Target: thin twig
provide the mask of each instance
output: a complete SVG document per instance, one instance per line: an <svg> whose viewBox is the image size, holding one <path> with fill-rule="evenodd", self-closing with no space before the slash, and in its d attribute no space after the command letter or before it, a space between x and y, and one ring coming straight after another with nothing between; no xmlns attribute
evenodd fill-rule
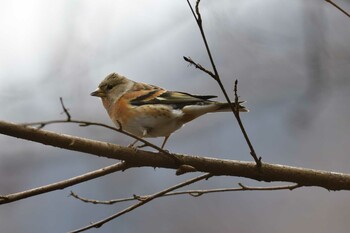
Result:
<svg viewBox="0 0 350 233"><path fill-rule="evenodd" d="M188 3L191 10L193 14L197 24L200 30L201 35L205 45L210 61L211 62L215 77L215 81L216 80L220 83L218 72L215 64L210 50L207 41L202 24L201 14L200 14L199 10L199 6L200 0L197 0L196 3L195 9L196 9L195 13L189 0L187 0ZM228 96L227 97L228 99Z"/></svg>
<svg viewBox="0 0 350 233"><path fill-rule="evenodd" d="M72 231L70 232L72 233L76 233L84 231L93 228L98 228L102 226L104 224L116 218L133 210L149 202L158 197L162 196L167 193L180 188L191 184L197 182L201 180L210 178L213 175L209 174L205 174L205 175L200 176L186 181L181 183L165 189L161 191L147 197L146 199L142 200L136 204L129 207L121 211L102 220L95 223L93 223L85 227Z"/></svg>
<svg viewBox="0 0 350 233"><path fill-rule="evenodd" d="M195 18L197 25L198 23L198 21L197 16L193 9L189 0L187 0L188 5L189 5L194 18Z"/></svg>
<svg viewBox="0 0 350 233"><path fill-rule="evenodd" d="M75 198L86 203L98 204L102 204L109 205L120 202L124 202L128 201L139 200L135 194L133 197L127 198L116 199L105 201L95 200L82 197L72 191L71 191L70 195Z"/></svg>
<svg viewBox="0 0 350 233"><path fill-rule="evenodd" d="M102 123L86 121L76 120L71 119L70 121L64 120L58 120L44 121L36 122L22 123L23 126L32 126L39 125L44 127L47 125L61 123L70 123L77 124L82 127L93 126L98 126L102 127L121 133L138 140L142 142L148 146L153 148L163 153L167 153L166 151L155 145L145 140L127 132L119 128L113 127Z"/></svg>
<svg viewBox="0 0 350 233"><path fill-rule="evenodd" d="M60 102L63 109L63 113L65 113L67 117L67 120L65 121L70 121L71 120L71 116L68 110L65 106L63 100L62 96L61 98L60 96Z"/></svg>
<svg viewBox="0 0 350 233"><path fill-rule="evenodd" d="M36 122L24 123L21 125L26 126L32 126L39 125L39 129L41 129L50 124L65 123L70 123L77 124L82 127L91 126L98 126L106 128L123 134L138 140L148 146L155 149L164 154L170 157L175 160L175 162L179 164L181 163L179 159L175 157L167 151L163 149L152 143L151 143L144 139L134 135L125 131L120 127L120 128L113 127L108 125L96 122L83 121L70 119L69 121L65 120L56 120L48 121Z"/></svg>
<svg viewBox="0 0 350 233"><path fill-rule="evenodd" d="M196 66L194 67L206 73L210 76L216 80L215 74L205 68L201 65L193 61L190 57L185 57L184 55L183 59L184 57L184 60L192 65Z"/></svg>
<svg viewBox="0 0 350 233"><path fill-rule="evenodd" d="M116 164L105 167L91 172L86 173L82 175L54 183L47 185L16 193L1 196L0 200L0 204L8 203L20 200L26 198L49 192L62 189L93 179L112 173L118 171L123 171L132 166L124 162L121 162Z"/></svg>
<svg viewBox="0 0 350 233"><path fill-rule="evenodd" d="M218 72L213 58L206 38L202 24L201 13L200 15L199 6L200 0L196 0L195 12L189 0L187 0L187 2L196 21L200 31L204 44L214 72L214 76L210 75L211 76L216 80L222 91L224 95L226 100L230 105L232 111L237 121L245 139L250 150L251 155L255 161L258 168L261 167L262 162L261 161L261 157L258 157L248 135L240 118L239 114L235 110L235 106L231 101L227 93L223 84L222 83ZM194 62L190 64L195 64L199 65L198 64ZM206 71L208 69L202 68Z"/></svg>
<svg viewBox="0 0 350 233"><path fill-rule="evenodd" d="M238 114L240 114L239 111L239 103L238 88L238 81L236 78L234 86L235 103L235 110L236 114L240 115Z"/></svg>
<svg viewBox="0 0 350 233"><path fill-rule="evenodd" d="M302 187L302 185L298 184L282 186L263 187L258 187L246 186L241 183L238 183L238 184L242 189L244 191L264 191L281 190L294 190L294 189Z"/></svg>
<svg viewBox="0 0 350 233"><path fill-rule="evenodd" d="M324 0L334 6L336 8L350 18L350 14L343 9L338 5L331 0Z"/></svg>
<svg viewBox="0 0 350 233"><path fill-rule="evenodd" d="M251 155L254 159L258 167L261 167L261 157L258 157L252 144L249 138L242 121L240 115L239 109L239 105L238 86L238 80L236 79L234 87L235 101L235 109L234 114L238 123L245 138L249 148L250 148L250 153Z"/></svg>
<svg viewBox="0 0 350 233"><path fill-rule="evenodd" d="M60 123L71 123L80 124L78 125L82 127L91 126L98 126L102 127L121 133L130 137L136 139L141 142L145 145L155 149L164 154L167 156L171 157L177 164L181 164L180 160L172 155L167 151L144 139L134 135L128 132L123 130L122 127L121 122L117 121L119 128L109 126L101 123L85 121L76 120L72 120L70 115L68 111L63 102L62 96L61 98L60 96L60 100L63 111L66 114L67 118L66 120L58 120L44 121L36 122L24 123L21 125L28 126L34 126L38 125L38 129L43 129L46 125Z"/></svg>
<svg viewBox="0 0 350 233"><path fill-rule="evenodd" d="M159 197L166 197L178 195L183 195L187 194L194 197L198 197L204 194L217 193L227 192L246 191L265 191L288 190L294 190L294 189L302 187L302 186L298 184L282 186L260 187L252 187L246 186L240 183L239 184L240 187L234 188L223 188L203 190L190 190L171 192L167 193ZM107 205L111 205L116 203L132 201L138 200L138 201L146 199L150 196L148 195L143 195L141 196L137 195L133 195L133 197L125 198L115 199L104 201L85 198L80 196L73 192L71 192L71 196L72 196L77 199L86 203L99 204Z"/></svg>

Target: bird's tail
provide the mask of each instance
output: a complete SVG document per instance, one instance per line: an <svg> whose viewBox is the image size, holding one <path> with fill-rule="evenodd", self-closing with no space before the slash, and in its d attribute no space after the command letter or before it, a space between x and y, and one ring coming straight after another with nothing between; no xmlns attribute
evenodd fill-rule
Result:
<svg viewBox="0 0 350 233"><path fill-rule="evenodd" d="M231 108L230 104L228 103L218 103L219 107L215 112L227 112L232 111ZM246 101L240 101L238 106L239 112L249 112L249 110L243 105L242 104ZM235 108L236 106L236 105L233 101L232 103Z"/></svg>

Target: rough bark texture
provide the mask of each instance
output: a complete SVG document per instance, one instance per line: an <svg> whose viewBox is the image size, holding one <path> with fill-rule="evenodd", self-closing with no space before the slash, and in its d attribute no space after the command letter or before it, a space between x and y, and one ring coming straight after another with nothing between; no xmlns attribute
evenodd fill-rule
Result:
<svg viewBox="0 0 350 233"><path fill-rule="evenodd" d="M325 188L329 190L350 190L350 175L346 174L324 171L280 165L275 164L263 163L261 167L257 168L255 162L246 162L231 160L227 160L180 154L170 154L177 157L181 164L190 165L200 172L210 173L214 175L222 175L243 177L265 182L280 181L296 183L305 186L316 186ZM158 167L176 169L179 167L179 163L170 156L165 154L151 152L124 147L109 143L81 138L23 126L8 122L0 121L0 133L6 135L37 142L44 144L75 151L78 151L99 156L113 159L122 160L133 166L140 167L146 166L151 167Z"/></svg>

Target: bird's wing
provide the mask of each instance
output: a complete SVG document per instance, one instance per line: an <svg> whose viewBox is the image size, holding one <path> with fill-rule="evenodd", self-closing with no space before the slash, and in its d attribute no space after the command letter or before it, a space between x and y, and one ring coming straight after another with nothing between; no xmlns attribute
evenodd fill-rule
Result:
<svg viewBox="0 0 350 233"><path fill-rule="evenodd" d="M155 89L148 92L143 95L139 96L130 102L132 105L139 106L149 104L155 104L172 105L176 109L181 109L188 105L202 105L211 103L210 99L217 97L212 95L194 95L182 92L168 91L161 89Z"/></svg>

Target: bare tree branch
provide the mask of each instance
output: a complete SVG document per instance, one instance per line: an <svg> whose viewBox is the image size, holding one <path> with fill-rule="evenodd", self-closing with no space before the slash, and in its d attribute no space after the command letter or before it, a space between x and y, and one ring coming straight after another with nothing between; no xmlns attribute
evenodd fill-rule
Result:
<svg viewBox="0 0 350 233"><path fill-rule="evenodd" d="M350 14L343 9L338 5L331 0L324 0L334 6L336 8L350 18Z"/></svg>
<svg viewBox="0 0 350 233"><path fill-rule="evenodd" d="M29 126L39 125L38 130L39 130L50 124L65 123L70 123L77 124L82 127L91 126L98 126L102 127L121 133L137 140L145 144L145 145L155 149L162 153L162 154L171 158L176 162L179 163L179 162L176 157L174 157L167 151L163 149L152 143L151 143L144 139L136 136L123 130L120 127L119 129L105 124L94 122L85 121L75 120L70 119L69 121L65 120L61 120L43 121L39 122L25 123L21 125L26 126L24 127Z"/></svg>
<svg viewBox="0 0 350 233"><path fill-rule="evenodd" d="M215 79L220 87L221 90L224 95L226 100L230 105L232 111L237 121L245 139L249 148L251 156L252 156L258 168L261 167L262 162L261 161L261 157L258 157L248 135L240 118L238 111L236 111L235 106L231 101L221 80L209 47L203 27L202 22L201 15L199 10L199 6L200 0L197 0L196 3L195 8L195 12L189 0L187 0L187 2L195 19L200 31L207 53L213 69L214 73L211 72L192 60L193 59L186 59L188 60L184 59L191 64L195 65L195 67L199 69L208 74Z"/></svg>
<svg viewBox="0 0 350 233"><path fill-rule="evenodd" d="M212 66L213 72L195 62L191 58L183 57L186 61L215 79L220 87L227 101L231 106L232 111L237 121L247 143L255 163L199 157L170 153L143 139L135 136L123 130L119 123L119 129L98 123L72 120L69 110L65 106L61 97L60 100L63 112L67 116L66 120L47 121L27 124L28 125L37 125L38 129L0 121L0 133L70 150L79 151L103 157L111 158L126 161L72 178L47 185L16 193L0 196L0 204L12 202L33 196L61 189L118 171L122 171L131 167L159 167L177 169L177 174L183 174L187 172L204 172L208 173L173 186L151 195L137 196L109 201L108 204L134 200L139 202L121 211L102 220L71 232L81 232L88 229L100 227L106 223L139 207L159 197L187 194L196 197L210 193L240 191L264 191L294 189L304 186L316 186L325 188L329 190L350 190L350 174L346 174L271 164L261 162L261 157L258 157L242 123L238 109L239 98L237 80L234 87L235 99L235 106L231 101L222 83L209 47L204 31L199 6L200 0L196 0L195 11L188 0L187 1L199 28ZM94 125L108 128L132 137L157 150L157 153L129 148L107 143L40 130L47 125L55 123L74 123L84 126ZM244 177L266 182L277 181L284 181L297 183L294 185L266 187L250 187L239 183L239 188L231 188L200 190L172 191L215 175L223 175ZM107 202L92 200L80 197L72 192L71 195L80 200L96 204L107 204ZM325 0L349 17L350 15L331 0Z"/></svg>
<svg viewBox="0 0 350 233"><path fill-rule="evenodd" d="M67 120L65 121L70 121L71 120L71 116L68 109L66 108L64 104L63 99L61 96L60 99L61 106L63 109L63 113L65 113L67 117Z"/></svg>
<svg viewBox="0 0 350 233"><path fill-rule="evenodd" d="M171 192L167 193L159 197L165 197L181 195L186 195L186 194L194 197L198 197L204 195L202 194L218 193L225 192L248 191L265 191L288 190L293 190L302 186L298 185L299 184L281 186L261 187L252 187L246 186L240 183L239 184L240 188L223 188L203 190L190 190ZM141 196L137 195L133 195L133 197L125 198L115 199L104 201L85 198L80 196L73 192L71 192L71 196L72 196L77 199L86 203L99 204L109 205L117 203L131 201L148 199L149 195L143 195Z"/></svg>
<svg viewBox="0 0 350 233"><path fill-rule="evenodd" d="M147 197L146 199L142 200L136 204L129 207L107 218L79 229L73 231L70 233L76 233L84 231L93 228L98 228L102 226L104 224L116 218L133 210L149 202L158 197L162 196L167 193L180 188L191 184L197 182L201 180L210 178L213 175L209 174L205 174L205 175L200 176L189 180L184 182L163 190Z"/></svg>
<svg viewBox="0 0 350 233"><path fill-rule="evenodd" d="M194 167L197 171L202 172L210 173L214 175L223 175L243 177L265 182L280 181L300 184L302 186L316 186L325 188L329 190L350 190L350 174L332 172L273 164L263 163L260 169L256 169L256 164L253 162L246 162L185 155L171 153L183 164ZM160 167L165 168L176 169L180 166L174 160L161 153L157 153L124 147L109 143L91 140L52 132L33 128L6 122L0 120L0 133L6 135L24 139L66 149L114 159L123 160L135 167Z"/></svg>
<svg viewBox="0 0 350 233"><path fill-rule="evenodd" d="M128 132L123 130L122 126L119 121L117 121L119 128L112 127L108 125L100 123L77 120L72 120L71 116L68 110L65 106L62 97L60 97L60 101L63 112L61 112L66 114L67 118L66 120L57 120L45 121L26 123L22 124L22 125L27 126L34 126L38 125L38 129L41 129L50 124L65 123L69 123L80 124L78 125L82 127L91 126L98 126L102 127L118 132L135 139L141 142L145 144L140 147L143 147L148 146L157 150L170 157L175 160L178 164L177 158L172 156L169 152L144 139L134 135Z"/></svg>
<svg viewBox="0 0 350 233"><path fill-rule="evenodd" d="M85 174L68 179L47 185L16 193L0 196L0 204L8 203L20 200L26 198L49 192L62 189L93 179L112 173L117 171L121 171L125 170L130 167L129 165L124 162L119 163L102 168Z"/></svg>
<svg viewBox="0 0 350 233"><path fill-rule="evenodd" d="M185 56L183 57L185 61L189 63L190 65L194 65L195 67L196 68L206 73L210 76L215 80L216 80L216 78L215 74L205 68L201 65L193 61L190 57L185 57Z"/></svg>

